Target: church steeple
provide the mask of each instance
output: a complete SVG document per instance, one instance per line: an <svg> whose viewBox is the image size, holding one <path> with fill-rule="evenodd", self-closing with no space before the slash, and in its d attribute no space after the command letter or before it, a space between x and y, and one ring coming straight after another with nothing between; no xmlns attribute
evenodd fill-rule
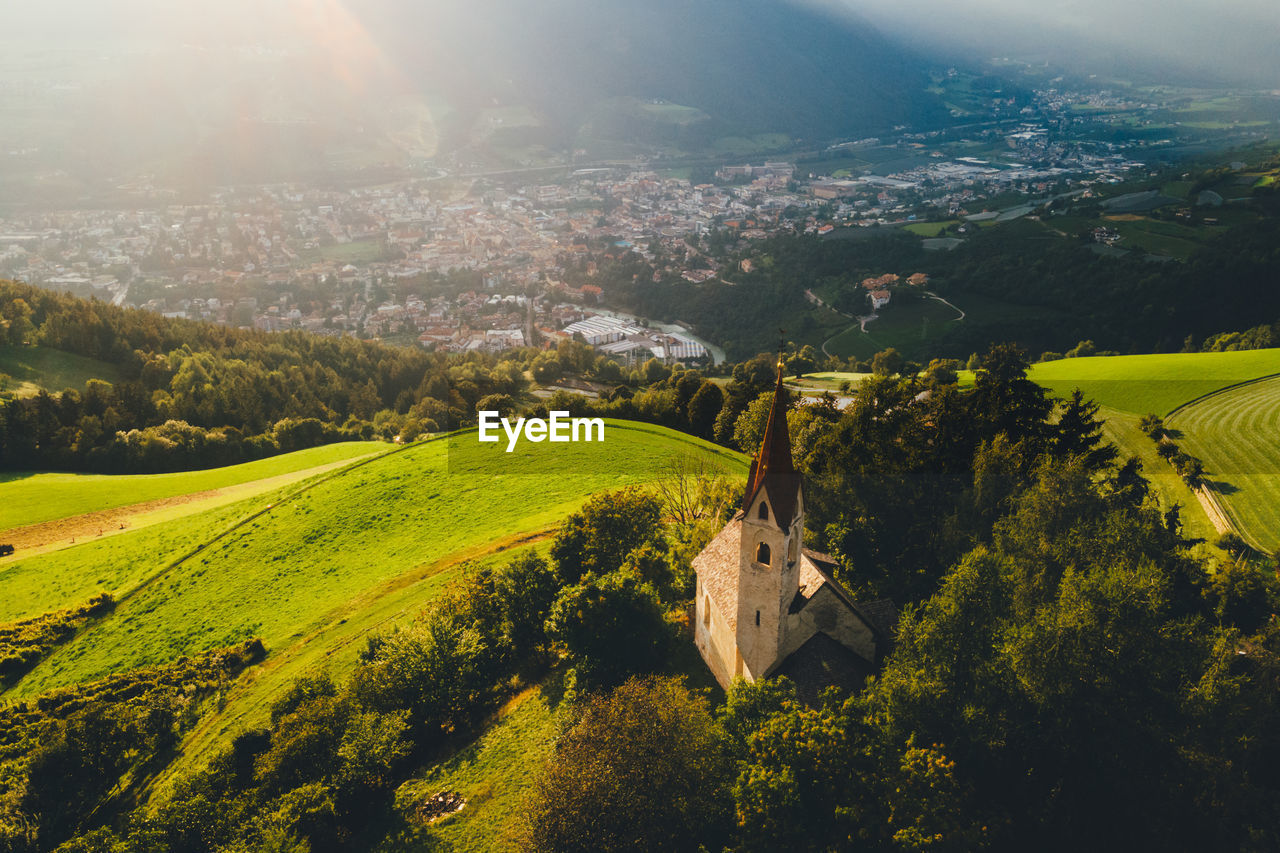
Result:
<svg viewBox="0 0 1280 853"><path fill-rule="evenodd" d="M787 419L789 395L783 381L783 362L780 352L775 390L760 451L752 461L743 509L750 509L762 487L769 486L768 491L777 496L784 495L793 496L799 491L800 479L793 462ZM795 507L794 500L774 497L778 526L786 529L790 524Z"/></svg>

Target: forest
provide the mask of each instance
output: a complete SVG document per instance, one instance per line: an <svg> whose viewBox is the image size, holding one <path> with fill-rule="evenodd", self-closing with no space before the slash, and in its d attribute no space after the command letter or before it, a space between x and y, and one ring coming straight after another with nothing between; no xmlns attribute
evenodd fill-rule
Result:
<svg viewBox="0 0 1280 853"><path fill-rule="evenodd" d="M451 358L344 337L325 337L303 333L268 334L162 317L156 314L63 295L16 283L0 282L0 315L5 343L11 346L38 345L110 363L118 368L124 380L114 384L91 380L82 388L0 400L0 468L145 472L180 470L229 464L334 441L400 436L409 441L419 433L454 428L474 417L475 404L484 395L514 392L523 386L522 367L496 358Z"/></svg>
<svg viewBox="0 0 1280 853"><path fill-rule="evenodd" d="M344 337L323 337L305 333L258 333L164 317L148 312L121 308L0 281L0 331L12 348L35 344L114 364L124 379L116 384L91 379L81 388L28 396L0 395L0 469L152 473L227 465L331 442L376 438L409 442L420 435L473 425L478 408L511 412L528 404L529 377L541 384L554 384L567 375L589 379L611 390L600 401L563 391L531 406L543 418L552 409L657 423L731 445L737 418L759 394L773 386L773 356L762 356L733 367L733 379L723 389L700 372L651 360L630 370L596 353L585 343L565 339L549 350L530 348L499 354L444 355ZM789 355L789 371L815 370L820 359L810 347Z"/></svg>

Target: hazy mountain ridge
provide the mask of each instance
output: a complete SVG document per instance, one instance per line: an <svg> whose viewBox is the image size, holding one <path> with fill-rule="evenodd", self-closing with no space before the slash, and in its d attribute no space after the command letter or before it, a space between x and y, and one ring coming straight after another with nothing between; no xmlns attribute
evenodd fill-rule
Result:
<svg viewBox="0 0 1280 853"><path fill-rule="evenodd" d="M31 43L16 46L0 69L36 95L40 121L26 125L31 99L10 106L21 121L0 135L9 149L38 149L38 168L66 169L77 182L147 173L195 186L288 178L325 171L391 165L481 146L485 163L520 165L525 148L541 163L579 148L597 156L600 141L620 143L627 152L711 150L723 138L775 133L779 142L876 134L898 125L920 126L949 120L937 97L926 92L925 62L864 23L780 0L627 3L562 0L533 7L504 0L478 7L456 1L415 5L398 0L292 3L255 10L240 1L181 11L140 0L89 10L65 1L56 5L67 25L61 33L34 13L5 12L0 17L33 33Z"/></svg>
<svg viewBox="0 0 1280 853"><path fill-rule="evenodd" d="M434 5L429 11L389 0L369 0L358 7L375 35L386 31L393 55L403 55L413 81L453 91L461 103L512 99L529 103L562 128L575 128L592 103L623 95L696 107L730 133L778 132L816 138L876 132L892 125L944 120L946 113L925 89L922 61L883 37L871 25L772 0L706 0L695 5L666 0L643 4L571 0L540 6L536 14L509 0L488 6L489 27ZM471 53L454 46L473 41L457 37L459 29L485 46ZM447 20L451 26L431 27L432 21Z"/></svg>

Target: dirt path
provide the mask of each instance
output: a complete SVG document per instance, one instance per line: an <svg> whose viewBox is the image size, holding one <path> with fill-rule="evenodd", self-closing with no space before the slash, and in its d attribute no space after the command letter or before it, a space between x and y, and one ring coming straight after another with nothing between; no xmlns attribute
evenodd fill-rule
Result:
<svg viewBox="0 0 1280 853"><path fill-rule="evenodd" d="M124 532L218 507L317 475L325 473L368 457L354 457L298 471L230 486L118 507L11 529L0 532L0 542L14 545L16 553L7 561L72 546L85 541Z"/></svg>
<svg viewBox="0 0 1280 853"><path fill-rule="evenodd" d="M1201 487L1192 490L1210 521L1220 535L1233 530L1231 523L1219 505L1214 495L1207 488Z"/></svg>
<svg viewBox="0 0 1280 853"><path fill-rule="evenodd" d="M963 320L967 314L964 311L945 299L931 292L925 294L932 299L946 305L957 312L960 316L953 318L952 322Z"/></svg>

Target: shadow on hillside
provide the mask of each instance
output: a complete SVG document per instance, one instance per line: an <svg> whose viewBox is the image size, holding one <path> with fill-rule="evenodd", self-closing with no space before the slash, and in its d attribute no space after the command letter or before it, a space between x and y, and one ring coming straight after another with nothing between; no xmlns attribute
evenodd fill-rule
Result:
<svg viewBox="0 0 1280 853"><path fill-rule="evenodd" d="M1203 478L1204 485L1221 495L1232 495L1239 492L1240 488L1226 481L1207 478Z"/></svg>

